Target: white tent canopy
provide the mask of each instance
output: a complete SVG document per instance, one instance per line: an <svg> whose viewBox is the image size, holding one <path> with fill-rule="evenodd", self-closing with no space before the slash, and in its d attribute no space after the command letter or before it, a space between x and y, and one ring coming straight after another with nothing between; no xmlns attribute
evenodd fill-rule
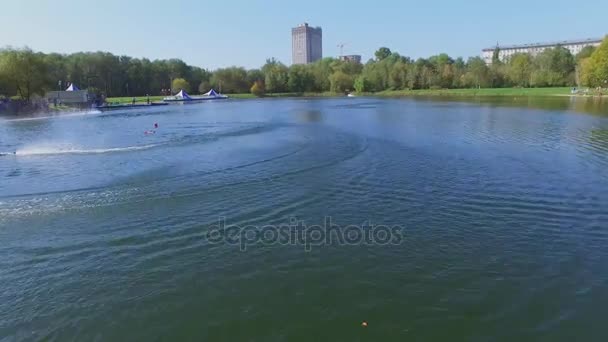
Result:
<svg viewBox="0 0 608 342"><path fill-rule="evenodd" d="M65 90L68 91L78 91L81 89L79 88L75 85L73 83Z"/></svg>
<svg viewBox="0 0 608 342"><path fill-rule="evenodd" d="M175 95L175 97L183 99L191 99L191 98L184 90L180 90L180 92Z"/></svg>

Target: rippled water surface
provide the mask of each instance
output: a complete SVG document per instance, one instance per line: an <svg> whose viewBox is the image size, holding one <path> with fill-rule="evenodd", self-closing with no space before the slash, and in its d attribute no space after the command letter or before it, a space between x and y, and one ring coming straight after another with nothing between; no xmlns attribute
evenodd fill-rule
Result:
<svg viewBox="0 0 608 342"><path fill-rule="evenodd" d="M608 291L608 122L606 105L591 115L536 105L525 107L499 107L478 103L353 98L231 101L37 119L0 120L0 340L139 340L330 341L431 340L558 340L607 341ZM367 241L319 243L311 246L260 241L245 246L210 239L219 219L240 227L287 226L300 219L306 226L323 224L328 216L340 230L350 225L380 224L399 228L402 237L396 244ZM143 134L156 123L160 125L155 134Z"/></svg>

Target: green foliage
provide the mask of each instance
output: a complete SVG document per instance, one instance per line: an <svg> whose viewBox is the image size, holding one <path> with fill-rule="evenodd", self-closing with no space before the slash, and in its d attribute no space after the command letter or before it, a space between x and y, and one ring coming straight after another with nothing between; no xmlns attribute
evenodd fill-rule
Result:
<svg viewBox="0 0 608 342"><path fill-rule="evenodd" d="M582 70L582 76L581 78L584 85L595 87L601 86L602 87L608 87L608 35L596 50L592 53L590 57L583 60L581 68Z"/></svg>
<svg viewBox="0 0 608 342"><path fill-rule="evenodd" d="M212 88L225 93L249 93L263 88L263 92L273 93L342 92L354 89L359 92L375 92L431 89L523 87L568 86L575 84L575 77L585 85L596 86L608 84L608 48L605 43L597 49L585 48L575 58L568 50L561 47L546 50L536 56L516 54L504 63L498 59L500 49L495 50L492 65L487 65L480 57L454 59L445 53L413 61L385 47L378 48L373 59L364 64L342 61L332 58L324 58L312 64L287 66L273 58L267 60L261 68L248 70L236 66L212 71L189 65L179 59L159 60L138 59L104 52L64 54L47 54L35 53L28 49L0 49L0 94L28 99L34 94L42 94L46 91L63 88L71 82L84 89L89 88L108 97L127 97L151 95L166 95L171 89L204 92Z"/></svg>
<svg viewBox="0 0 608 342"><path fill-rule="evenodd" d="M198 92L201 94L203 94L207 92L211 89L211 83L208 81L203 81L199 84L198 88Z"/></svg>
<svg viewBox="0 0 608 342"><path fill-rule="evenodd" d="M400 60L397 60L388 70L388 87L391 89L402 89L407 88L407 79L408 69L407 64Z"/></svg>
<svg viewBox="0 0 608 342"><path fill-rule="evenodd" d="M264 73L259 69L252 69L247 71L247 82L248 84L252 84L256 82L257 81L264 81L265 77Z"/></svg>
<svg viewBox="0 0 608 342"><path fill-rule="evenodd" d="M358 93L367 92L371 88L368 80L363 75L359 75L356 79L354 83L354 88Z"/></svg>
<svg viewBox="0 0 608 342"><path fill-rule="evenodd" d="M265 88L264 83L260 80L256 80L250 89L250 92L254 95L258 97L262 97L265 93Z"/></svg>
<svg viewBox="0 0 608 342"><path fill-rule="evenodd" d="M249 83L247 81L247 72L244 68L240 67L230 67L216 70L213 74L210 81L212 87L221 92L226 93L247 93L250 89Z"/></svg>
<svg viewBox="0 0 608 342"><path fill-rule="evenodd" d="M574 85L574 79L575 63L574 56L565 48L559 46L551 49L546 49L535 57L534 60L535 67L531 75L530 85L537 87L556 86L569 86Z"/></svg>
<svg viewBox="0 0 608 342"><path fill-rule="evenodd" d="M190 92L190 86L189 82L182 78L177 78L172 81L172 92L175 93L180 92L178 91L183 90L186 92Z"/></svg>
<svg viewBox="0 0 608 342"><path fill-rule="evenodd" d="M446 96L479 97L493 97L497 96L512 97L541 96L567 95L571 93L571 87L530 88L510 87L512 88L485 88L463 89L428 89L383 91L375 94L382 96Z"/></svg>
<svg viewBox="0 0 608 342"><path fill-rule="evenodd" d="M308 66L296 64L291 66L288 73L288 85L289 91L299 93L311 91L313 90L315 80L313 75Z"/></svg>
<svg viewBox="0 0 608 342"><path fill-rule="evenodd" d="M508 72L508 65L501 63L492 63L489 67L490 86L494 88L504 87L508 85L506 76Z"/></svg>
<svg viewBox="0 0 608 342"><path fill-rule="evenodd" d="M519 53L512 56L509 61L508 76L512 83L517 86L526 87L530 85L531 74L533 69L533 60L530 54Z"/></svg>
<svg viewBox="0 0 608 342"><path fill-rule="evenodd" d="M328 57L320 60L316 62L311 65L311 70L314 80L314 84L313 91L323 92L331 90L330 89L329 75L332 73L332 66L335 61L332 57Z"/></svg>
<svg viewBox="0 0 608 342"><path fill-rule="evenodd" d="M492 59L492 64L497 65L501 64L502 63L500 59L500 49L497 45L493 52Z"/></svg>
<svg viewBox="0 0 608 342"><path fill-rule="evenodd" d="M490 73L488 67L481 57L471 57L467 62L466 71L463 77L463 86L471 88L485 88L490 87L491 83L490 78Z"/></svg>
<svg viewBox="0 0 608 342"><path fill-rule="evenodd" d="M29 49L17 50L11 49L1 50L0 63L0 78L4 79L4 83L5 91L15 90L22 100L29 101L32 95L36 94L43 95L45 87L46 65L43 60L44 55L35 53Z"/></svg>
<svg viewBox="0 0 608 342"><path fill-rule="evenodd" d="M331 74L329 78L330 82L330 87L331 91L337 93L341 93L352 90L354 82L354 77L345 73L341 71L337 71Z"/></svg>
<svg viewBox="0 0 608 342"><path fill-rule="evenodd" d="M581 62L583 59L588 58L591 56L596 49L596 47L594 46L587 46L582 49L581 50L575 57L577 64Z"/></svg>
<svg viewBox="0 0 608 342"><path fill-rule="evenodd" d="M49 54L34 54L28 49L22 50L6 49L0 51L0 60L14 53L22 53L36 55L41 61L41 66L33 70L36 76L33 80L44 84L33 92L42 92L50 90L59 90L59 81L64 89L68 83L73 83L82 88L95 88L107 96L123 96L144 95L148 94L157 95L166 94L172 87L171 81L176 78L182 78L192 85L198 85L205 81L209 81L211 75L209 71L196 67L190 66L178 59L151 61L147 59L138 59L125 56L117 56L106 52L80 53L65 55L53 53ZM2 91L14 95L19 92L11 81L13 85ZM3 76L2 80L7 80Z"/></svg>
<svg viewBox="0 0 608 342"><path fill-rule="evenodd" d="M375 56L378 61L380 61L390 56L391 55L391 51L389 48L385 47L381 47L375 52Z"/></svg>
<svg viewBox="0 0 608 342"><path fill-rule="evenodd" d="M265 65L261 68L265 76L265 84L267 92L272 93L282 92L286 92L288 88L288 74L289 70L283 63L279 62L273 58L267 60Z"/></svg>

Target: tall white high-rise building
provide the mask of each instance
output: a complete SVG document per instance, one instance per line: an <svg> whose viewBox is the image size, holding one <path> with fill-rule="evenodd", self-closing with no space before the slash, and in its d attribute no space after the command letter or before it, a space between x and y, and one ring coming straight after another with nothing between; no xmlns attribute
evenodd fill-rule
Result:
<svg viewBox="0 0 608 342"><path fill-rule="evenodd" d="M322 58L322 31L321 27L312 27L305 23L292 29L292 64L307 64L312 63Z"/></svg>

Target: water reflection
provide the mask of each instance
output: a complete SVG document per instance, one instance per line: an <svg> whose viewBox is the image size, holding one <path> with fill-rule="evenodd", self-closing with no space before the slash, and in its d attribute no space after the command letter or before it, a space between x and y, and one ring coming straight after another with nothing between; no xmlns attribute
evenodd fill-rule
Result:
<svg viewBox="0 0 608 342"><path fill-rule="evenodd" d="M536 109L551 110L566 110L602 116L608 116L608 100L604 97L557 96L537 97L517 97L495 96L480 97L474 98L457 96L459 97L442 96L444 97L422 97L416 98L427 101L442 102L463 102L476 103L482 105L494 107L524 107Z"/></svg>
<svg viewBox="0 0 608 342"><path fill-rule="evenodd" d="M589 140L590 140L590 144L596 148L605 151L603 152L608 152L608 130L604 129L596 129L598 130L594 130L590 131L590 135Z"/></svg>

